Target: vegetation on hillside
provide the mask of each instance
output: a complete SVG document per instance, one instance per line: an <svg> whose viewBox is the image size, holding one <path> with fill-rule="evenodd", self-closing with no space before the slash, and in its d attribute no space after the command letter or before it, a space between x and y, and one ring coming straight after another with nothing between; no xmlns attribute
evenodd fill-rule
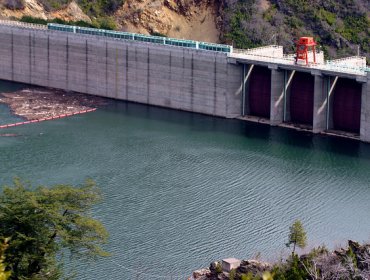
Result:
<svg viewBox="0 0 370 280"><path fill-rule="evenodd" d="M326 53L331 57L340 57L346 55L353 55L357 53L357 46L360 46L361 52L369 57L370 51L370 2L366 0L317 0L313 1L309 0L272 0L268 1L254 0L226 0L226 5L224 25L225 32L223 40L232 43L239 48L248 48L275 43L283 45L288 52L294 50L294 42L301 36L313 36L320 44Z"/></svg>
<svg viewBox="0 0 370 280"><path fill-rule="evenodd" d="M50 20L46 20L29 16L23 16L20 20L21 22L25 22L29 23L46 25L48 23L55 23L67 25L71 25L84 27L97 28L109 30L114 30L116 29L116 25L113 19L109 17L105 17L93 20L91 24L85 21L80 20L78 21L67 21L57 18Z"/></svg>
<svg viewBox="0 0 370 280"><path fill-rule="evenodd" d="M108 233L102 224L91 217L91 208L99 202L101 197L93 182L88 181L81 187L73 187L69 185L59 185L49 188L42 186L35 188L16 179L12 187L4 187L0 199L0 240L5 240L6 250L0 249L0 253L4 254L6 258L0 260L0 276L6 277L10 275L10 279L36 280L47 279L60 279L63 275L63 260L66 256L93 259L99 256L104 256L108 254L100 247L107 241ZM1 267L4 262L7 267Z"/></svg>
<svg viewBox="0 0 370 280"><path fill-rule="evenodd" d="M124 0L76 0L76 1L85 13L90 16L97 17L104 17L116 11L119 7L123 5ZM46 11L51 11L55 10L60 9L68 5L72 0L38 0L44 7ZM17 9L19 10L25 8L25 0L4 0L5 6L9 9L15 10Z"/></svg>
<svg viewBox="0 0 370 280"><path fill-rule="evenodd" d="M97 17L104 17L113 13L120 7L124 4L124 0L77 0L78 3L82 9L87 15Z"/></svg>

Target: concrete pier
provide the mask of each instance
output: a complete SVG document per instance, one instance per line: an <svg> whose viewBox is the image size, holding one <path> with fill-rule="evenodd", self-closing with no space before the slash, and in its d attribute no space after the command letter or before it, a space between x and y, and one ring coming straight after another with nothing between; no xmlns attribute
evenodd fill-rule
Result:
<svg viewBox="0 0 370 280"><path fill-rule="evenodd" d="M313 113L314 111L313 118L313 133L318 133L326 130L327 114L327 109L326 105L327 105L328 92L327 87L326 78L321 75L321 73L314 73L315 78L314 83L314 102Z"/></svg>
<svg viewBox="0 0 370 280"><path fill-rule="evenodd" d="M278 125L284 122L284 111L285 93L284 89L285 85L285 72L284 70L272 69L271 72L271 103L270 124L273 125Z"/></svg>
<svg viewBox="0 0 370 280"><path fill-rule="evenodd" d="M360 138L361 140L366 142L370 142L370 73L368 73L366 78L366 82L364 82L362 86L361 105L361 119L360 134Z"/></svg>

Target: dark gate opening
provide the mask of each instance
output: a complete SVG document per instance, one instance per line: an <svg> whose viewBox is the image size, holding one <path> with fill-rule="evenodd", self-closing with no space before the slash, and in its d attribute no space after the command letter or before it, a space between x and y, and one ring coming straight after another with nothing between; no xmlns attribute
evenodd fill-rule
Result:
<svg viewBox="0 0 370 280"><path fill-rule="evenodd" d="M270 119L271 95L271 70L266 67L256 66L252 69L249 85L249 109L250 115L266 118Z"/></svg>
<svg viewBox="0 0 370 280"><path fill-rule="evenodd" d="M348 79L339 79L335 87L333 94L333 128L336 130L340 130L355 133L360 133L361 105L361 94L362 90L361 85L354 80Z"/></svg>
<svg viewBox="0 0 370 280"><path fill-rule="evenodd" d="M290 114L291 122L300 124L313 125L313 114L314 92L314 77L310 73L296 72L293 78L291 86L290 103Z"/></svg>

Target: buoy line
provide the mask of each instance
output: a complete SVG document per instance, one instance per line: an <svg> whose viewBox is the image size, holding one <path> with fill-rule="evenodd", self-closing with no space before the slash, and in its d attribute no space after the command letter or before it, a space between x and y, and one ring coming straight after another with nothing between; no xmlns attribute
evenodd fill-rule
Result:
<svg viewBox="0 0 370 280"><path fill-rule="evenodd" d="M52 120L59 119L76 115L92 112L98 110L95 108L91 109L90 109L77 112L73 113L69 113L56 116L53 117L49 117L35 120L26 121L22 122L12 123L13 124L0 125L0 129L2 129L14 127L28 124L46 121Z"/></svg>

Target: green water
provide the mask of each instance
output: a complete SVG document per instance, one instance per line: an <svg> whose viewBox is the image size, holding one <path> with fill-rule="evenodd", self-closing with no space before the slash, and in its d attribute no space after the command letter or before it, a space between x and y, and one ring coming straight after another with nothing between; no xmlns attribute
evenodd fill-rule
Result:
<svg viewBox="0 0 370 280"><path fill-rule="evenodd" d="M112 236L106 248L114 255L90 264L77 263L78 279L172 279L186 279L192 270L206 266L213 260L229 257L250 258L261 252L263 259L274 260L284 253L288 227L297 218L302 220L308 233L310 247L325 243L332 248L350 238L360 241L368 241L370 236L370 223L368 219L370 211L370 146L359 142L310 134L233 120L228 120L123 102L114 102L95 112L63 119L7 129L5 133L16 133L19 137L0 137L0 186L9 183L15 175L30 180L35 184L49 184L64 183L79 184L89 177L97 181L104 195L104 202L94 210L94 216L102 220ZM3 122L14 119L2 105L0 113Z"/></svg>

